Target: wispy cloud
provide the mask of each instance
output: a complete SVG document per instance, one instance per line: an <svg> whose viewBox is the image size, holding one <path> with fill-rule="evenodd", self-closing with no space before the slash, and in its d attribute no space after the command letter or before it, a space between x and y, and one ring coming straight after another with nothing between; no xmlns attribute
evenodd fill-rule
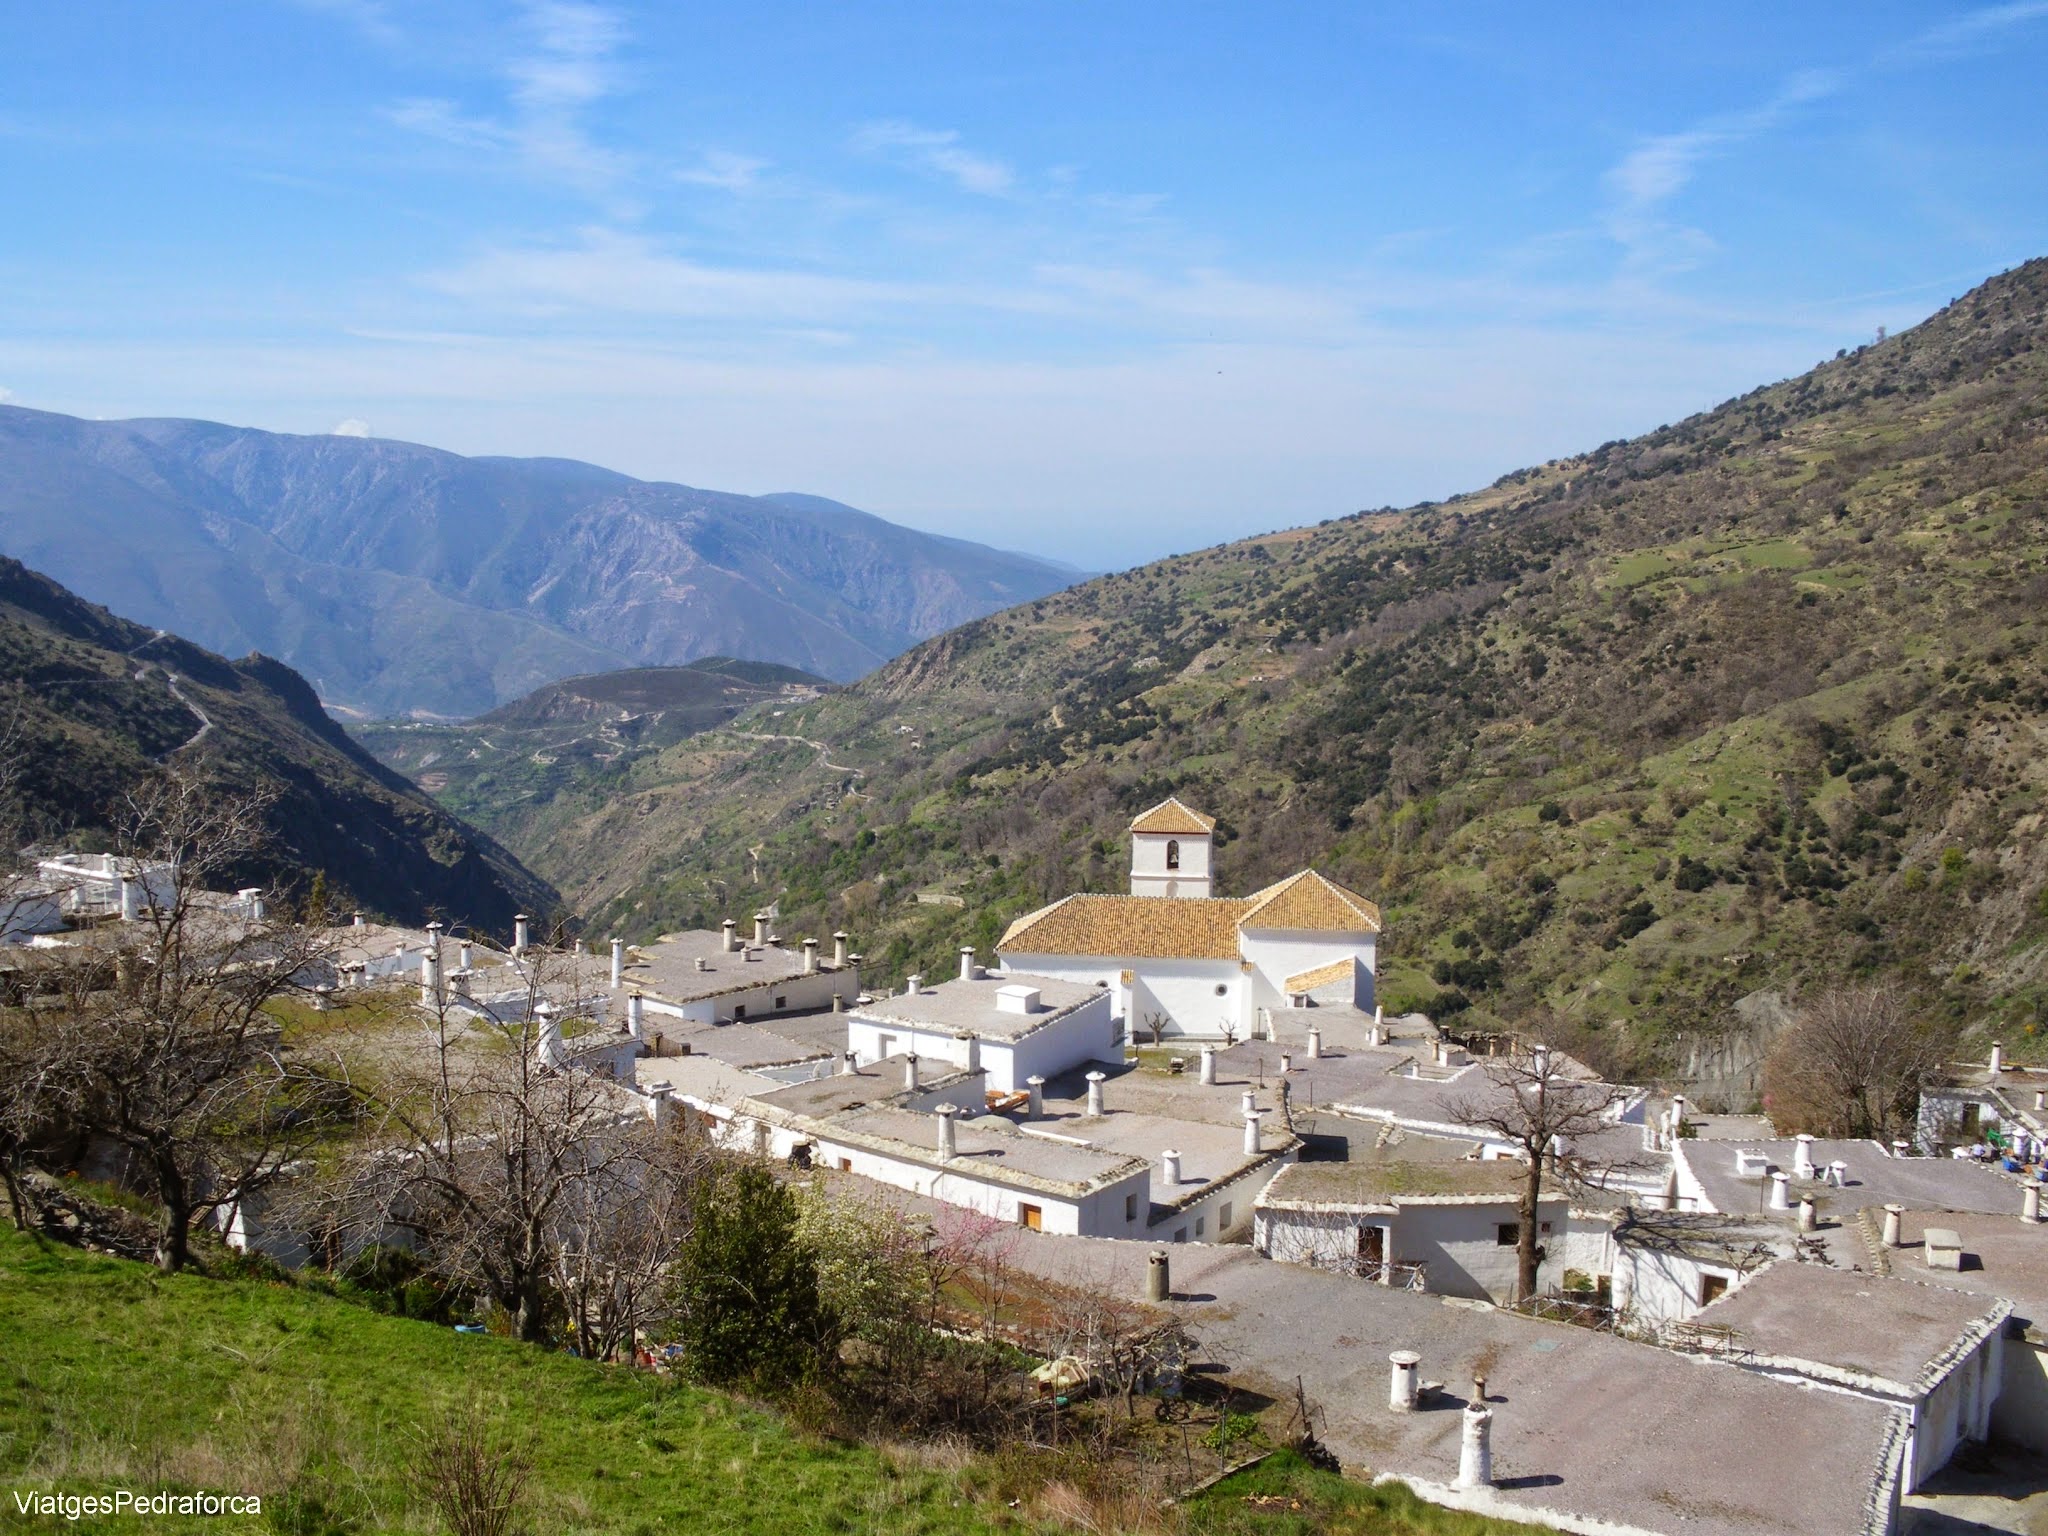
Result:
<svg viewBox="0 0 2048 1536"><path fill-rule="evenodd" d="M897 119L863 124L853 135L852 146L861 153L884 155L949 179L963 191L997 198L1012 192L1016 177L1007 164L964 148L958 131L926 129Z"/></svg>
<svg viewBox="0 0 2048 1536"><path fill-rule="evenodd" d="M770 162L761 158L715 150L704 152L697 164L674 172L676 179L682 182L736 192L747 190L757 185L761 172L768 168Z"/></svg>
<svg viewBox="0 0 2048 1536"><path fill-rule="evenodd" d="M589 110L622 87L622 77L616 56L627 36L622 22L612 10L576 0L526 0L519 34L525 46L506 60L500 70L507 87L506 111L495 114L465 112L457 102L441 98L414 98L397 103L385 113L396 125L463 148L516 154L532 171L598 196L610 193L632 170L632 157L600 144L584 121Z"/></svg>
<svg viewBox="0 0 2048 1536"><path fill-rule="evenodd" d="M1768 101L1743 111L1719 115L1683 131L1656 136L1643 141L1607 173L1604 179L1609 199L1604 228L1622 246L1632 266L1671 270L1691 264L1712 242L1704 232L1669 219L1665 206L1685 189L1702 163L1776 127L1802 107L1832 95L1842 88L1843 77L1834 71L1806 70L1791 75Z"/></svg>
<svg viewBox="0 0 2048 1536"><path fill-rule="evenodd" d="M2048 18L2048 0L2016 0L1975 10L1925 30L1904 43L1881 53L1875 62L1881 67L1896 68L1966 57L1988 45L2007 29Z"/></svg>

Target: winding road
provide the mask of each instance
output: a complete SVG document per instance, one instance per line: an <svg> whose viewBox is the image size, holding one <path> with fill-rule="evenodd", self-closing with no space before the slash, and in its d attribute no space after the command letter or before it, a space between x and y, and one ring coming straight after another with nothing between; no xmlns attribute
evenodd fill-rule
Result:
<svg viewBox="0 0 2048 1536"><path fill-rule="evenodd" d="M849 774L855 777L865 777L865 771L853 766L837 763L830 760L830 747L826 744L802 736L779 734L734 731L730 734L747 739L801 743L814 749L819 755L819 765L829 770Z"/></svg>

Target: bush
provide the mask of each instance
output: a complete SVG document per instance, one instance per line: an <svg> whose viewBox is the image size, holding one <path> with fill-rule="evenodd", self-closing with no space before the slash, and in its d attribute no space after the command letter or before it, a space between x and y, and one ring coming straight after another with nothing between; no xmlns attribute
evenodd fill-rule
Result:
<svg viewBox="0 0 2048 1536"><path fill-rule="evenodd" d="M840 1321L821 1293L816 1260L799 1239L795 1196L764 1168L750 1163L723 1165L706 1177L695 1226L677 1261L673 1288L686 1369L699 1380L716 1385L746 1384L778 1394L831 1373L836 1364L842 1331Z"/></svg>

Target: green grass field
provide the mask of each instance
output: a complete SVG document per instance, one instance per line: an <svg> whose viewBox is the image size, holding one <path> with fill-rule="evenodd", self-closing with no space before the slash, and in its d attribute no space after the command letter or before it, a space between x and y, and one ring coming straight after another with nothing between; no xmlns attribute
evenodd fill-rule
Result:
<svg viewBox="0 0 2048 1536"><path fill-rule="evenodd" d="M0 1481L0 1531L85 1531L93 1525L18 1513L13 1493L105 1494L117 1488L259 1494L262 1516L121 1520L120 1530L337 1536L360 1531L436 1532L440 1526L407 1474L422 1430L477 1402L500 1435L525 1445L535 1462L521 1530L540 1536L592 1533L939 1533L1093 1528L1213 1536L1291 1536L1316 1530L1400 1536L1505 1536L1532 1529L1481 1520L1320 1471L1285 1453L1172 1509L1130 1499L1113 1523L1060 1480L1061 1466L1036 1467L1014 1449L992 1459L949 1447L882 1450L805 1435L774 1413L727 1396L510 1342L378 1314L295 1283L160 1275L145 1266L46 1245L0 1227Z"/></svg>

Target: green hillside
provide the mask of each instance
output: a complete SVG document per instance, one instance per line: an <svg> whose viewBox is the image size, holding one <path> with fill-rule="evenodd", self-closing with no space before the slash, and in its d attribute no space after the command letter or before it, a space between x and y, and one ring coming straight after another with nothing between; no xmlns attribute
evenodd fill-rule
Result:
<svg viewBox="0 0 2048 1536"><path fill-rule="evenodd" d="M544 914L555 906L555 893L498 844L478 834L356 746L324 711L305 680L281 662L257 654L232 662L179 638L122 620L13 560L0 557L0 762L0 824L17 840L96 846L109 836L121 798L158 766L170 765L228 793L263 789L275 795L265 817L268 842L227 877L304 893L317 874L341 909L354 905L411 922L435 915L506 933L516 910Z"/></svg>
<svg viewBox="0 0 2048 1536"><path fill-rule="evenodd" d="M638 936L780 900L785 934L850 927L887 976L946 968L955 944L990 944L1010 918L1068 890L1120 885L1127 817L1171 791L1221 817L1220 888L1238 892L1311 862L1379 899L1389 912L1387 999L1494 1022L1550 1006L1608 1064L1647 1071L1676 1060L1675 1041L1719 1028L1739 995L1845 976L1896 976L1926 1004L2024 1043L2047 1023L2048 857L2040 839L2048 574L2048 261L1991 280L1917 328L1638 439L1535 467L1443 504L1374 512L1236 543L1100 579L927 641L851 689L738 729L807 740L771 742L715 731L638 762L617 783L564 791L523 815L514 844L606 930ZM961 907L918 902L918 891L960 896Z"/></svg>
<svg viewBox="0 0 2048 1536"><path fill-rule="evenodd" d="M1060 1495L1060 1456L979 1456L958 1446L874 1448L808 1436L774 1413L720 1394L538 1348L378 1313L293 1284L161 1275L146 1266L42 1243L0 1228L0 1468L17 1494L103 1494L114 1488L256 1494L261 1516L122 1519L131 1529L324 1536L441 1530L408 1473L422 1434L477 1403L499 1441L531 1452L534 1469L517 1528L542 1536L649 1536L662 1532L792 1533L864 1532L906 1536L1062 1530L1090 1502ZM1114 1528L1205 1536L1294 1536L1310 1530L1400 1536L1514 1536L1539 1530L1424 1505L1403 1489L1360 1486L1282 1455L1169 1512L1135 1503ZM0 1531L48 1531L51 1518L19 1514L12 1496L0 1501Z"/></svg>

